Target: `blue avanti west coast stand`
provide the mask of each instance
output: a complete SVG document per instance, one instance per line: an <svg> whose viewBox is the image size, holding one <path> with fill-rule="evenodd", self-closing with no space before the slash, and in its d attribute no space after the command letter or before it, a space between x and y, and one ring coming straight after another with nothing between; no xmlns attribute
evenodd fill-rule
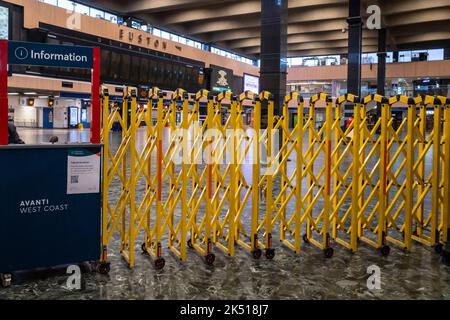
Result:
<svg viewBox="0 0 450 320"><path fill-rule="evenodd" d="M93 262L100 273L109 273L109 264L100 261L102 256L101 239L101 168L102 146L100 142L100 48L49 45L37 43L11 42L1 40L0 45L0 279L3 286L10 286L14 272ZM47 145L8 145L8 121L7 64L32 65L92 69L92 108L91 143L85 144Z"/></svg>

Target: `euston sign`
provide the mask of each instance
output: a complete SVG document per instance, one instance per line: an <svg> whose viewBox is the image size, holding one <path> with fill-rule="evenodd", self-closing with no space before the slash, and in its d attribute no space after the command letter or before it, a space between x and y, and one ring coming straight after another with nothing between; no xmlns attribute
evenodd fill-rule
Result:
<svg viewBox="0 0 450 320"><path fill-rule="evenodd" d="M23 42L9 41L8 63L16 65L42 66L91 69L93 66L93 52L92 48L86 47L72 46L54 45L38 43Z"/></svg>

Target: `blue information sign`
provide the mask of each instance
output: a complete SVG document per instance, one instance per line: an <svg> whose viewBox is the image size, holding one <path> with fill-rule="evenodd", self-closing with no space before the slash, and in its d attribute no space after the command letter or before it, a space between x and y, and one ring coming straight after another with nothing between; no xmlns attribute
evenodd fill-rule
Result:
<svg viewBox="0 0 450 320"><path fill-rule="evenodd" d="M79 68L84 68L89 69L93 67L93 49L89 47L54 45L38 43L23 42L9 41L8 63L16 65L45 66L56 67Z"/></svg>

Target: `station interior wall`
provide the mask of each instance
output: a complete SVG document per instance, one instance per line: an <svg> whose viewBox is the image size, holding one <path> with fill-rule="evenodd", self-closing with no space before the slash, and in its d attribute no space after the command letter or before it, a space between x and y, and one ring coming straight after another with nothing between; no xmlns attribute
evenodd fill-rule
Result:
<svg viewBox="0 0 450 320"><path fill-rule="evenodd" d="M44 124L43 118L44 116L43 108L48 108L48 98L34 98L34 106L27 106L27 100L33 97L23 96L9 96L8 101L10 110L14 110L13 115L14 123L20 127L43 128ZM56 98L54 106L52 107L53 113L53 128L69 128L69 115L69 108L78 108L78 122L80 122L81 110L81 99L74 99ZM91 113L88 107L88 115Z"/></svg>

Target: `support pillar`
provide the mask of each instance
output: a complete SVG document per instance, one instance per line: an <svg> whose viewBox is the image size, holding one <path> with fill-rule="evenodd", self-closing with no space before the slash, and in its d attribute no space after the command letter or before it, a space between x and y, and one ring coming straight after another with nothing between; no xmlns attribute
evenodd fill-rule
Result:
<svg viewBox="0 0 450 320"><path fill-rule="evenodd" d="M359 96L361 95L361 65L362 43L362 28L361 5L361 0L349 0L349 16L347 20L348 24L348 74L347 79L348 93L350 93Z"/></svg>
<svg viewBox="0 0 450 320"><path fill-rule="evenodd" d="M260 74L260 85L261 91L266 90L272 93L274 97L275 107L275 115L281 115L282 106L286 94L287 76L287 28L288 6L288 0L261 0L261 52L260 57L261 61ZM267 106L264 106L262 113L263 126L267 125Z"/></svg>
<svg viewBox="0 0 450 320"><path fill-rule="evenodd" d="M444 60L450 60L450 48L445 48L444 51Z"/></svg>
<svg viewBox="0 0 450 320"><path fill-rule="evenodd" d="M378 30L378 59L377 82L377 93L383 96L385 95L386 71L386 64L387 50L386 42L387 30L384 28ZM381 117L381 104L378 104L377 109L377 118Z"/></svg>

